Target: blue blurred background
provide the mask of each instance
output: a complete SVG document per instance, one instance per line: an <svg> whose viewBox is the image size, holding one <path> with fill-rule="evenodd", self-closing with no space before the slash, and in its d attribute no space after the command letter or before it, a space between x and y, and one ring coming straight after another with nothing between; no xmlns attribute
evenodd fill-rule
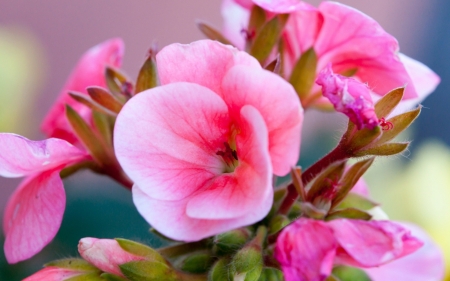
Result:
<svg viewBox="0 0 450 281"><path fill-rule="evenodd" d="M187 43L204 38L195 26L195 19L202 19L219 28L221 24L220 0L122 1L118 0L38 1L16 0L0 0L0 131L16 132L32 139L42 139L43 135L39 131L40 122L55 99L79 57L90 47L109 38L122 37L127 45L123 68L131 77L135 77L147 51L153 42L157 42L160 48L174 42ZM414 140L411 153L431 138L450 145L450 134L446 120L450 120L450 96L446 93L450 86L450 44L449 27L450 2L443 0L383 0L373 1L347 0L342 2L358 9L374 18L390 33L399 40L402 52L426 64L441 76L442 82L435 92L423 103L425 109L406 138ZM147 225L134 208L129 192L108 179L86 172L65 179L67 206L62 227L53 242L34 258L16 265L8 265L0 251L0 280L19 280L41 268L43 263L55 259L77 255L77 243L80 238L90 236L102 238L124 237L150 244L156 247L161 246L161 240L149 234ZM311 113L303 133L302 164L306 166L318 158L334 145L344 127L342 118L330 123L330 114ZM0 213L19 181L15 179L0 179ZM397 157L398 161L411 162L411 157ZM4 236L0 233L0 241L3 245ZM315 5L321 1L308 1ZM383 197L374 192L383 201Z"/></svg>

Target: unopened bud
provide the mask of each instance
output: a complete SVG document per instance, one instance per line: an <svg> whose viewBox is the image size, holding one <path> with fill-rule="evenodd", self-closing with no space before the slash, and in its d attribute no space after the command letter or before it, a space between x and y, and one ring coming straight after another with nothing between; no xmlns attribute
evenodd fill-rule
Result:
<svg viewBox="0 0 450 281"><path fill-rule="evenodd" d="M64 260L59 260L46 264L45 268L24 279L23 281L36 281L49 280L54 281L73 280L77 280L77 278L86 278L82 280L102 280L100 277L101 272L98 269L87 262L81 259L62 259Z"/></svg>
<svg viewBox="0 0 450 281"><path fill-rule="evenodd" d="M225 255L233 253L243 246L247 242L250 237L251 233L247 228L241 228L223 233L215 236L214 241L214 249L217 255Z"/></svg>
<svg viewBox="0 0 450 281"><path fill-rule="evenodd" d="M164 263L153 261L142 260L140 261L133 261L123 264L119 266L124 275L129 279L135 281L155 281L159 280L172 281L177 281L181 279L177 272L168 265Z"/></svg>
<svg viewBox="0 0 450 281"><path fill-rule="evenodd" d="M264 268L258 280L259 281L284 281L283 272L275 268Z"/></svg>
<svg viewBox="0 0 450 281"><path fill-rule="evenodd" d="M210 253L195 253L188 256L188 257L184 259L180 268L185 272L194 273L206 273L213 263L213 258Z"/></svg>
<svg viewBox="0 0 450 281"><path fill-rule="evenodd" d="M123 275L119 267L119 265L132 261L144 260L144 257L133 254L126 251L122 248L116 240L109 239L105 239L89 238L90 237L81 239L78 245L78 250L81 256L87 261L95 266L99 269L107 273L123 276Z"/></svg>
<svg viewBox="0 0 450 281"><path fill-rule="evenodd" d="M290 223L290 220L284 215L277 215L270 221L269 228L269 235L276 233L282 229L282 228Z"/></svg>
<svg viewBox="0 0 450 281"><path fill-rule="evenodd" d="M229 275L228 264L229 266L229 259L227 258L224 258L220 259L214 264L209 273L209 277L208 280L213 281L228 281L230 280Z"/></svg>

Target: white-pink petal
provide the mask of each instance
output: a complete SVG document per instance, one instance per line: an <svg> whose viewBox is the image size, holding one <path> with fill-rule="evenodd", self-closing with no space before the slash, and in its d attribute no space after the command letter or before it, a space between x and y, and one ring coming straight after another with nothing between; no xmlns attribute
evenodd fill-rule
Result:
<svg viewBox="0 0 450 281"><path fill-rule="evenodd" d="M65 193L62 181L59 175L60 169L57 168L52 170L36 174L29 177L23 181L8 201L4 215L3 228L6 238L4 246L5 255L8 263L16 263L29 258L37 253L53 239L60 227L62 220L65 207Z"/></svg>

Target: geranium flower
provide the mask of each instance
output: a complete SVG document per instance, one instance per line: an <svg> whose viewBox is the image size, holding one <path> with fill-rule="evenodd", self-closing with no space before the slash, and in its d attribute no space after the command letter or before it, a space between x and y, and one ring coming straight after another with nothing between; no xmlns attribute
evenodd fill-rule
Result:
<svg viewBox="0 0 450 281"><path fill-rule="evenodd" d="M318 281L323 280L330 275L334 264L347 265L365 268L379 266L412 253L421 247L423 243L411 235L409 231L400 225L389 221L369 221L342 219L338 219L327 222L304 218L300 218L283 230L277 240L275 252L275 257L280 264L287 281L298 280Z"/></svg>
<svg viewBox="0 0 450 281"><path fill-rule="evenodd" d="M68 94L70 91L82 93L87 95L86 88L91 86L106 87L105 72L106 66L119 67L121 66L124 50L124 42L119 38L114 38L106 41L91 48L81 57L69 78L65 84L57 100L51 108L44 119L41 126L42 131L49 137L53 137L63 139L77 146L81 146L80 141L74 132L65 115L65 106L69 105L82 117L90 124L91 123L91 109L75 100Z"/></svg>
<svg viewBox="0 0 450 281"><path fill-rule="evenodd" d="M6 237L4 247L5 256L9 263L15 263L29 258L37 253L53 239L60 227L65 207L65 193L59 172L67 166L90 158L85 152L60 139L52 138L42 141L31 141L23 137L13 134L1 133L0 138L0 175L6 177L16 177L27 176L11 196L7 204L3 220L3 229Z"/></svg>
<svg viewBox="0 0 450 281"><path fill-rule="evenodd" d="M285 175L296 162L299 154L300 134L303 117L299 101L292 87L278 76L261 68L255 59L243 52L210 40L203 40L187 45L173 44L160 51L156 57L159 76L162 86L140 93L129 101L118 115L114 132L114 145L117 157L124 170L135 183L133 190L133 200L142 216L154 227L166 236L179 240L192 241L255 222L263 218L271 207L273 190L271 182L272 174Z"/></svg>

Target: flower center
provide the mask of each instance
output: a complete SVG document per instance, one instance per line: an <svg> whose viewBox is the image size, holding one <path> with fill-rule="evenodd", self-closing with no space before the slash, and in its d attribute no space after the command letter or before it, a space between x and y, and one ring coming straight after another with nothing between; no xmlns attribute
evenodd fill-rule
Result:
<svg viewBox="0 0 450 281"><path fill-rule="evenodd" d="M233 172L238 165L239 163L237 154L236 150L232 149L229 144L230 143L224 142L224 150L220 150L216 152L216 156L217 155L221 156L226 165L225 169L225 173L229 173Z"/></svg>

